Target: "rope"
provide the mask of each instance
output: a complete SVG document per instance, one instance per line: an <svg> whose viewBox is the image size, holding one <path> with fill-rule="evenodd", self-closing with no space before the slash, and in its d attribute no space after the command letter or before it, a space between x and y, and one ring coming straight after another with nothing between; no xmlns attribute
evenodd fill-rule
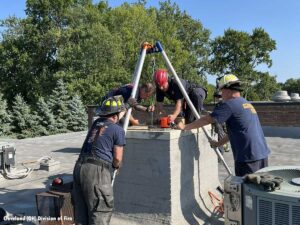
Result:
<svg viewBox="0 0 300 225"><path fill-rule="evenodd" d="M152 74L153 76L155 72L156 64L155 57L152 57Z"/></svg>
<svg viewBox="0 0 300 225"><path fill-rule="evenodd" d="M32 161L21 163L21 165L25 168L22 170L21 170L10 172L6 170L5 165L3 169L4 173L3 176L8 179L21 179L25 178L33 172L33 169L29 167L25 166L25 164L38 163L42 162L43 161L48 161L52 159L52 157L48 156L44 156L38 159L39 160ZM25 169L25 171L23 170Z"/></svg>
<svg viewBox="0 0 300 225"><path fill-rule="evenodd" d="M214 207L213 212L214 213L218 213L222 215L224 214L224 203L223 199L221 199L214 194L210 191L208 191L208 193L210 197L212 203Z"/></svg>
<svg viewBox="0 0 300 225"><path fill-rule="evenodd" d="M156 66L156 61L154 55L152 58L152 77L153 77L155 72ZM152 94L151 101L150 105L154 105L154 102L156 98L156 93L155 91L153 96Z"/></svg>
<svg viewBox="0 0 300 225"><path fill-rule="evenodd" d="M21 170L12 172L8 172L5 167L4 165L4 172L3 176L8 179L22 179L28 176L33 170L30 168L23 165L25 169L25 171Z"/></svg>

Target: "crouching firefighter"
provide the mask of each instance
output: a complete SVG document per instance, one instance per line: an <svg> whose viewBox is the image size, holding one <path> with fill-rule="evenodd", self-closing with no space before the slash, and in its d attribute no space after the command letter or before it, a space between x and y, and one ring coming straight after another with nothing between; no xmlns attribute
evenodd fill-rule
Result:
<svg viewBox="0 0 300 225"><path fill-rule="evenodd" d="M132 107L134 109L138 111L147 112L153 112L155 108L153 107L155 106L151 105L147 107L143 106L140 104L142 100L145 100L150 98L153 94L155 90L153 85L150 83L145 83L138 87L136 98L131 98L131 94L133 90L133 85L131 84L127 84L120 87L112 90L105 95L102 99L101 102L102 102L106 99L113 96L120 95L123 97L126 108ZM132 125L138 125L140 124L138 119L134 118L133 115L130 115L129 120L129 124ZM120 121L120 125L124 126L124 118Z"/></svg>
<svg viewBox="0 0 300 225"><path fill-rule="evenodd" d="M126 109L121 96L114 96L108 98L103 102L99 112L99 117L93 124L87 135L82 147L81 152L75 166L73 173L73 196L75 212L75 224L80 225L105 225L109 224L114 206L114 199L112 185L112 170L120 167L123 155L123 146L125 146L125 132L123 128L116 123L124 116Z"/></svg>
<svg viewBox="0 0 300 225"><path fill-rule="evenodd" d="M168 116L173 122L179 114L183 113L185 118L185 123L190 123L196 120L196 118L189 106L185 100L177 82L174 77L169 77L167 71L163 69L159 69L154 73L153 78L155 82L156 86L156 99L157 113L158 115L162 114L164 97L166 97L171 100L175 101L175 107L172 113ZM192 83L188 80L180 79L181 83L198 113L200 114L203 109L203 103L206 98L207 94L207 90L203 87L199 85Z"/></svg>

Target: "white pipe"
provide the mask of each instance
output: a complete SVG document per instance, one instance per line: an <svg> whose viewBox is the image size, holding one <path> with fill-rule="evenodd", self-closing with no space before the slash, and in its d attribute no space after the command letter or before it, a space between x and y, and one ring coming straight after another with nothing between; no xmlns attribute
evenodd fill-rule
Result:
<svg viewBox="0 0 300 225"><path fill-rule="evenodd" d="M144 46L141 51L140 55L133 77L133 87L131 95L131 98L135 98L135 97L137 93L138 86L141 75L142 70L146 54L146 50L147 50ZM126 134L128 128L129 120L132 110L132 108L129 108L126 114L124 123L123 128ZM114 170L113 174L112 183L112 187L114 184L115 179L117 172L117 170Z"/></svg>
<svg viewBox="0 0 300 225"><path fill-rule="evenodd" d="M160 45L162 55L166 62L167 66L169 70L175 78L178 85L182 93L188 104L194 115L197 119L200 119L200 115L199 114L192 103L190 99L177 74L167 56L165 52ZM224 159L224 158L217 148L213 148L215 152L222 162L227 171L231 176L232 174L232 173L230 169ZM213 140L212 139L205 128L206 127L202 127L202 129L204 132L209 141ZM159 45L161 44L159 43L158 43Z"/></svg>
<svg viewBox="0 0 300 225"><path fill-rule="evenodd" d="M140 78L146 54L146 48L143 48L141 52L140 57L138 62L138 66L136 68L135 75L134 73L133 79L134 83L132 84L134 85L133 88L131 95L131 98L135 98L137 91ZM126 114L125 121L123 127L125 131L125 133L127 132L128 124L129 124L129 120L132 110L132 108L129 108Z"/></svg>

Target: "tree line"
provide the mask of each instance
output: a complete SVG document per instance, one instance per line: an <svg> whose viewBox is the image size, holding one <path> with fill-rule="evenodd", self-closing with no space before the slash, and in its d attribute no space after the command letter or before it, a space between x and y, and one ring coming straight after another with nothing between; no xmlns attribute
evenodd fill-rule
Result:
<svg viewBox="0 0 300 225"><path fill-rule="evenodd" d="M126 3L114 8L110 7L107 1L102 1L95 3L91 0L26 0L26 16L22 18L10 17L0 22L2 27L0 41L0 91L7 102L8 107L11 111L16 97L19 94L28 105L35 107L41 98L48 99L60 79L63 81L70 96L78 95L82 100L84 105L99 104L99 99L109 90L131 81L133 72L139 56L141 42L147 41L154 44L158 40L162 43L175 69L180 77L206 86L209 91L207 102L212 101L214 86L207 83L206 75L211 74L217 77L229 72L234 73L245 83L245 95L250 100L269 100L274 92L288 85L290 92L299 91L299 79L291 80L285 84L277 83L275 75L259 71L258 67L262 65L271 66L273 62L269 54L276 49L276 43L263 28L254 28L252 33L227 29L222 36L211 38L209 29L205 28L200 21L193 18L169 0L160 2L159 7L146 7L146 0L140 0L132 4ZM158 53L146 58L142 73L141 82L152 81L153 70L159 68L166 68L163 58Z"/></svg>
<svg viewBox="0 0 300 225"><path fill-rule="evenodd" d="M3 94L0 92L0 136L14 136L18 138L22 138L40 136L66 132L71 131L81 131L87 129L87 117L84 105L78 95L70 96L63 81L62 80L58 80L57 87L52 92L50 96L46 99L40 97L35 105L33 106L28 105L20 93L16 95L12 103L11 110L8 108L7 101L3 98Z"/></svg>

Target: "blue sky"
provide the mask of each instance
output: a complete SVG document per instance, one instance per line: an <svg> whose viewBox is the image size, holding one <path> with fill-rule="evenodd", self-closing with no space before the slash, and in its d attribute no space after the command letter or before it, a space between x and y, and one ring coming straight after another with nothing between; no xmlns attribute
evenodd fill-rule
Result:
<svg viewBox="0 0 300 225"><path fill-rule="evenodd" d="M271 57L273 61L273 65L271 68L261 67L261 71L267 71L277 76L277 82L285 82L288 78L300 79L300 0L253 0L249 1L235 0L228 0L224 1L220 0L172 0L172 2L176 2L180 9L184 10L195 19L199 20L203 26L211 31L211 38L224 34L224 30L231 28L240 31L251 33L254 28L260 27L264 29L277 44L277 50L271 53ZM0 19L4 19L10 15L14 15L21 17L25 17L25 0L0 0ZM137 1L131 0L127 1L119 0L108 0L109 6L114 7L126 2L131 3ZM158 6L158 0L147 0L147 6ZM208 79L210 83L214 83L214 78L209 76ZM167 46L164 46L167 51Z"/></svg>

